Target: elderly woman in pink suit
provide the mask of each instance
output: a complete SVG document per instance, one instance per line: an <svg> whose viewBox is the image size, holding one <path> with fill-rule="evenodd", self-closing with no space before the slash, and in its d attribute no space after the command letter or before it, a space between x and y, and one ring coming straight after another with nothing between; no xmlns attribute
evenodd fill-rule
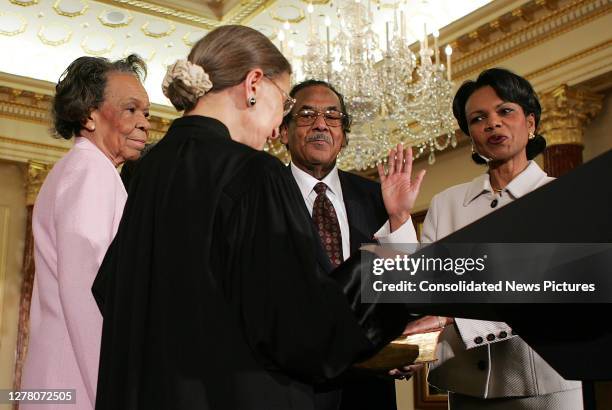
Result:
<svg viewBox="0 0 612 410"><path fill-rule="evenodd" d="M147 139L149 99L140 79L146 72L146 65L138 56L130 55L126 59L112 62L102 58L82 57L70 64L57 85L53 108L55 130L63 138L75 137L74 147L54 167L43 184L34 207L33 226L36 271L31 306L29 347L23 372L22 389L75 389L76 404L35 404L21 403L20 409L93 409L95 402L102 318L91 293L92 282L119 225L127 195L116 168L126 160L138 159Z"/></svg>

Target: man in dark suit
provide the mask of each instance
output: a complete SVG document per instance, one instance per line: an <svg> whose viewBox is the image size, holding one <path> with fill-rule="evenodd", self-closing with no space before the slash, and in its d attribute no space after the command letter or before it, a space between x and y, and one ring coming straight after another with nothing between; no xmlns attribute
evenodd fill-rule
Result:
<svg viewBox="0 0 612 410"><path fill-rule="evenodd" d="M336 160L341 150L348 142L346 134L350 131L350 119L342 95L326 82L314 80L308 80L293 87L290 94L297 101L293 109L284 119L280 132L281 141L290 152L292 161L288 169L292 174L304 198L305 210L309 212L318 231L322 245L319 251L319 265L322 271L327 273L358 249L361 244L372 242L375 236L381 242L393 235L394 242L401 242L402 235L411 223L409 214L385 209L379 183L337 169ZM396 409L394 382L391 378L386 379L365 375L347 374L345 379L332 386L322 386L317 399L318 409L365 410L371 409L382 410ZM399 377L409 375L398 370L391 374ZM416 179L417 191L423 176L421 173Z"/></svg>

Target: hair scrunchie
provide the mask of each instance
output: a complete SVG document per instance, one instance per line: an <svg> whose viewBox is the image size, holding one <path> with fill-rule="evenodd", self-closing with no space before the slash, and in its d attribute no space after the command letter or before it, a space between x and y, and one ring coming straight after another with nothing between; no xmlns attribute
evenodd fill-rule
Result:
<svg viewBox="0 0 612 410"><path fill-rule="evenodd" d="M165 96L169 98L168 89L171 83L179 79L193 96L197 99L214 87L208 75L200 65L194 64L185 59L180 59L168 67L167 72L162 83L162 90Z"/></svg>

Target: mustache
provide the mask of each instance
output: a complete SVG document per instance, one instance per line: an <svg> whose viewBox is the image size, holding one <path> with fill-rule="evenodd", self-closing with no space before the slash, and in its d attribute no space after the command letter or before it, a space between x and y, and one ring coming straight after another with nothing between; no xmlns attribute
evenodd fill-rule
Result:
<svg viewBox="0 0 612 410"><path fill-rule="evenodd" d="M323 133L316 133L306 137L306 142L309 143L307 142L323 141L333 145L332 137L328 135Z"/></svg>

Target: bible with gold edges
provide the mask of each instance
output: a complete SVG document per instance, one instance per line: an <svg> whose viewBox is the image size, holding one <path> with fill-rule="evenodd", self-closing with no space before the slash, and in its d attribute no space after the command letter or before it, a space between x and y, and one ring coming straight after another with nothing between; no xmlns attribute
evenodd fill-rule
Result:
<svg viewBox="0 0 612 410"><path fill-rule="evenodd" d="M394 340L383 348L382 350L372 357L362 362L355 364L354 367L360 369L381 372L403 367L407 365L431 362L436 360L436 348L441 329L438 329L431 332L402 336Z"/></svg>

